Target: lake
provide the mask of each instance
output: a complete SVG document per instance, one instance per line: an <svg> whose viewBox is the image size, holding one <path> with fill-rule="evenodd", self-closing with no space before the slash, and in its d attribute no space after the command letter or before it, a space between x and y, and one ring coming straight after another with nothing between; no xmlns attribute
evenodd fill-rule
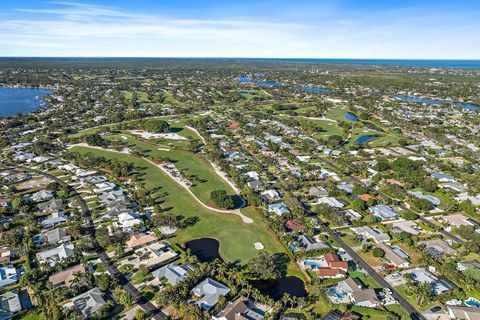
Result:
<svg viewBox="0 0 480 320"><path fill-rule="evenodd" d="M356 143L361 145L366 143L367 142L376 138L381 137L378 135L362 135L364 136L360 136L356 141Z"/></svg>
<svg viewBox="0 0 480 320"><path fill-rule="evenodd" d="M277 87L284 86L284 84L275 82L263 81L256 81L246 76L241 76L243 77L236 78L235 81L242 83L251 83L264 86L273 87Z"/></svg>
<svg viewBox="0 0 480 320"><path fill-rule="evenodd" d="M449 104L455 106L460 107L466 110L470 110L475 111L480 110L480 106L466 103L460 102L447 101L438 99L423 98L414 96L400 95L394 95L393 97L399 100L414 103L423 103L437 105L445 105Z"/></svg>
<svg viewBox="0 0 480 320"><path fill-rule="evenodd" d="M303 297L307 295L304 284L302 280L298 278L293 276L289 276L289 277L272 280L252 280L251 282L252 286L259 290L262 294L266 294L276 301L280 300L285 293L298 297Z"/></svg>
<svg viewBox="0 0 480 320"><path fill-rule="evenodd" d="M210 238L201 238L197 239L188 241L185 245L186 249L190 249L191 253L197 257L200 262L208 262L208 263L212 262L216 259L223 261L219 253L219 243L216 239Z"/></svg>
<svg viewBox="0 0 480 320"><path fill-rule="evenodd" d="M350 112L344 112L344 115L346 119L353 122L357 122L359 121L358 117L354 114Z"/></svg>
<svg viewBox="0 0 480 320"><path fill-rule="evenodd" d="M0 116L12 116L17 113L21 113L25 114L33 111L39 108L44 101L42 98L54 92L54 90L48 89L26 88L12 88L0 87Z"/></svg>
<svg viewBox="0 0 480 320"><path fill-rule="evenodd" d="M331 93L332 91L328 89L318 87L304 86L299 86L297 87L293 87L299 89L316 93L327 94L327 93Z"/></svg>

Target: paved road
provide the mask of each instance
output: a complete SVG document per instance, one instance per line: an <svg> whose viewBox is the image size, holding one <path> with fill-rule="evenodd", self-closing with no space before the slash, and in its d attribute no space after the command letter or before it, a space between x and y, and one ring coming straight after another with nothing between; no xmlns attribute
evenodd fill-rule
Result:
<svg viewBox="0 0 480 320"><path fill-rule="evenodd" d="M402 296L398 293L392 285L391 285L381 276L369 265L349 246L335 233L333 233L333 237L335 241L339 243L342 247L354 260L358 262L361 267L366 270L368 274L374 278L381 286L385 288L389 288L392 292L393 297L397 300L402 307L407 311L412 319L419 319L426 320L426 318L421 314ZM327 227L331 232L331 230Z"/></svg>
<svg viewBox="0 0 480 320"><path fill-rule="evenodd" d="M134 301L139 304L142 309L151 317L156 320L167 319L167 316L137 290L115 266L101 246L96 243L95 234L95 227L91 215L91 213L86 202L75 189L59 178L42 171L25 167L18 167L19 170L24 171L31 171L46 177L57 182L61 185L68 188L71 194L77 201L80 206L85 218L86 230L95 246L97 254L109 273L116 278L125 291L132 295Z"/></svg>

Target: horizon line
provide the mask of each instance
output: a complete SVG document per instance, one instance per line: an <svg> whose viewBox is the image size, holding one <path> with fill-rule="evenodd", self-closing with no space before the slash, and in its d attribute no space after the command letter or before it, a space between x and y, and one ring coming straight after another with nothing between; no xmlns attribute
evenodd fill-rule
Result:
<svg viewBox="0 0 480 320"><path fill-rule="evenodd" d="M191 57L181 56L177 57L173 56L0 56L0 59L11 58L66 58L73 59L71 58L80 59L119 59L123 58L134 59L248 59L271 60L380 60L393 61L397 60L410 61L480 61L480 58L476 59L463 59L441 58L340 58L342 57L334 58L318 58L307 57L309 58L301 57L232 57L210 56L206 57L190 56Z"/></svg>

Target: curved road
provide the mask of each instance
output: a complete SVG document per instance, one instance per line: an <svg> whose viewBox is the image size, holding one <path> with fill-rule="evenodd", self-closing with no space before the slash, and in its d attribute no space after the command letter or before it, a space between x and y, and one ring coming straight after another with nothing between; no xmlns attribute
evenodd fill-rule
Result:
<svg viewBox="0 0 480 320"><path fill-rule="evenodd" d="M125 291L132 295L134 301L151 317L156 320L167 319L167 316L151 302L140 293L126 278L116 267L110 260L107 254L102 247L97 244L95 237L95 227L91 215L91 213L85 201L75 189L59 178L42 171L20 166L16 168L21 171L31 171L46 177L54 181L67 188L72 196L76 199L79 204L84 215L87 233L91 238L92 242L97 249L96 250L101 262L103 263L110 275L116 278Z"/></svg>

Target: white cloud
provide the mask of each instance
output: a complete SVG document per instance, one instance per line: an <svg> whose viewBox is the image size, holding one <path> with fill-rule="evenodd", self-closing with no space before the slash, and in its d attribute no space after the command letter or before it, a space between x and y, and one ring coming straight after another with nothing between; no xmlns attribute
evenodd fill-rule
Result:
<svg viewBox="0 0 480 320"><path fill-rule="evenodd" d="M382 18L365 16L357 12L337 12L332 8L319 14L319 18L298 23L286 22L279 17L277 21L262 18L184 19L153 14L128 13L116 8L72 2L51 2L47 8L38 9L24 8L15 9L21 17L11 18L7 15L0 15L0 55L51 56L124 56L215 57L295 57L368 58L476 58L480 45L471 31L478 30L479 23L474 19L467 23L448 23L443 16L423 13L420 18L412 14L411 8L383 13Z"/></svg>

